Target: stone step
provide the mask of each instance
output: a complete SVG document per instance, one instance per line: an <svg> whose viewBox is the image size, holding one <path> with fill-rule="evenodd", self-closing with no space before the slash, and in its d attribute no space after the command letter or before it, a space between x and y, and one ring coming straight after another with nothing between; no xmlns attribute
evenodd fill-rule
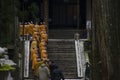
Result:
<svg viewBox="0 0 120 80"><path fill-rule="evenodd" d="M51 54L50 53L48 54L50 57L54 56L53 57L57 57L58 56L58 57L62 57L62 56L69 57L70 56L76 57L75 53L67 53L67 54L65 53L65 54L64 53L61 53L59 54L59 53L54 53L54 54L53 53ZM56 56L55 54L57 54ZM63 54L63 55L62 55Z"/></svg>
<svg viewBox="0 0 120 80"><path fill-rule="evenodd" d="M51 38L53 39L49 38L48 41L51 42L49 41L60 42L70 42L75 40L73 39L59 39Z"/></svg>
<svg viewBox="0 0 120 80"><path fill-rule="evenodd" d="M67 66L67 64L65 65L66 64L62 65L60 64L59 68L60 67L62 67L63 70L67 71L75 70L77 67L75 65L69 64L72 65L68 67L69 63ZM59 64L58 63L58 65L59 65ZM63 68L63 66L64 66L64 67ZM71 68L71 69L70 70L70 68ZM75 71L73 71L73 72L74 72Z"/></svg>
<svg viewBox="0 0 120 80"><path fill-rule="evenodd" d="M85 80L83 79L64 79L67 80ZM36 80L32 78L26 78L28 79L23 79L26 80Z"/></svg>
<svg viewBox="0 0 120 80"><path fill-rule="evenodd" d="M61 29L57 30L59 29L54 30L56 29L52 30L49 30L49 38L52 39L74 39L74 35L76 32L82 35L79 36L81 37L79 38L84 38L88 35L86 35L86 30L81 30L83 31L77 30L62 30L64 29L60 30Z"/></svg>
<svg viewBox="0 0 120 80"><path fill-rule="evenodd" d="M74 48L75 45L69 44L71 45L54 45L48 46L46 47L53 48L64 48L62 49L67 48Z"/></svg>
<svg viewBox="0 0 120 80"><path fill-rule="evenodd" d="M48 43L48 44L52 45L50 44L55 44L53 45L57 44L61 45L64 44L66 45L73 44L76 42L69 43L71 42L61 42L60 40L60 42Z"/></svg>
<svg viewBox="0 0 120 80"><path fill-rule="evenodd" d="M47 44L63 44L67 45L70 44L74 44L76 42L66 41L62 41L56 42L50 41L52 42Z"/></svg>
<svg viewBox="0 0 120 80"><path fill-rule="evenodd" d="M76 59L72 59L75 57L73 56L68 56L70 57L62 56L61 57L55 56L53 57L49 56L53 59L54 57L54 60L60 60L60 59L64 60L68 61L66 60L72 60L70 59L74 60ZM66 59L63 59L64 58Z"/></svg>
<svg viewBox="0 0 120 80"><path fill-rule="evenodd" d="M62 67L63 70L65 70L65 71L71 71L71 70L75 70L76 69L76 66L73 66L74 65L69 63L68 65L67 63L63 64L62 63L61 64L60 63L57 63L57 65L60 65L59 67ZM71 69L68 69L71 68ZM69 68L68 67L69 66ZM64 66L64 67L63 67ZM71 66L71 67L70 67Z"/></svg>
<svg viewBox="0 0 120 80"><path fill-rule="evenodd" d="M47 44L64 44L62 43L70 44L68 43L73 44L75 43L75 41L74 43L75 39L48 39L49 43Z"/></svg>
<svg viewBox="0 0 120 80"><path fill-rule="evenodd" d="M72 73L74 74L70 73L62 73L67 76L65 77L68 78L77 78L77 74Z"/></svg>
<svg viewBox="0 0 120 80"><path fill-rule="evenodd" d="M75 51L75 48L49 48L46 50L51 51L57 51L55 50L60 51Z"/></svg>
<svg viewBox="0 0 120 80"><path fill-rule="evenodd" d="M49 44L48 42L48 46L59 45L60 46L65 45L68 46L66 45L70 46L74 45L76 43L53 43ZM71 44L72 44L73 45L71 45Z"/></svg>
<svg viewBox="0 0 120 80"><path fill-rule="evenodd" d="M69 51L71 52L67 51L62 52L64 51L57 52L59 51L53 51L55 52L50 51L52 52L48 52L49 57L51 55L55 56L53 55L57 54L60 55L58 54L63 55L69 55L67 56L71 55L74 55L76 53L73 51Z"/></svg>
<svg viewBox="0 0 120 80"><path fill-rule="evenodd" d="M59 57L55 56L53 57L49 56L49 58L53 59L51 60L56 60L57 61L62 59L63 62L63 60L66 61L70 61L72 58L72 60L77 60L73 57ZM66 59L63 59L64 58ZM73 58L74 58L75 59L73 59Z"/></svg>
<svg viewBox="0 0 120 80"><path fill-rule="evenodd" d="M67 58L62 60L63 62L60 62L63 63L63 62L68 63L67 61L71 62L77 59ZM61 58L49 58L52 59L53 61L60 61L61 60ZM72 59L72 61L70 61ZM66 61L66 62L65 61ZM70 63L69 64L70 64Z"/></svg>
<svg viewBox="0 0 120 80"><path fill-rule="evenodd" d="M75 43L70 41L75 41L75 39L48 39L49 42L52 42L48 44L60 43Z"/></svg>
<svg viewBox="0 0 120 80"><path fill-rule="evenodd" d="M60 55L58 54L62 55L60 54L65 55L70 55L68 54L72 55L73 54L74 56L75 52L76 51L59 51L55 50L57 51L48 51L48 54L51 55L57 54Z"/></svg>
<svg viewBox="0 0 120 80"><path fill-rule="evenodd" d="M57 47L53 48L49 47L51 48L47 47L49 48L47 49L49 53L55 52L58 53L56 52L60 53L61 52L62 53L67 52L70 53L68 52L72 53L70 52L75 53L75 47L65 48L64 47L60 48L59 46L59 48Z"/></svg>
<svg viewBox="0 0 120 80"><path fill-rule="evenodd" d="M74 49L76 47L73 45L71 46L67 45L69 46L63 45L65 46L56 45L54 46L47 46L49 50L50 49Z"/></svg>
<svg viewBox="0 0 120 80"><path fill-rule="evenodd" d="M62 55L56 56L55 54L49 55L48 53L49 57L50 57L54 59L54 57L60 58L63 57L64 58L65 57L72 57L72 58L77 56L75 55ZM64 60L65 59L63 59L63 60Z"/></svg>
<svg viewBox="0 0 120 80"><path fill-rule="evenodd" d="M58 55L60 56L53 54L49 55L48 53L49 57L50 57L54 59L55 59L55 57L59 58L64 57L62 58L66 57L70 58L69 57L75 58L77 56L75 55ZM64 60L63 58L62 60Z"/></svg>
<svg viewBox="0 0 120 80"><path fill-rule="evenodd" d="M75 47L73 46L58 46L50 47L52 46L47 46L48 48L46 49L57 49L57 50L61 49L66 50L66 49L73 50L74 49L75 51Z"/></svg>
<svg viewBox="0 0 120 80"><path fill-rule="evenodd" d="M75 49L61 49L55 48L53 49L46 49L49 51L55 51L53 52L59 51L57 52L62 51L69 51L67 52L75 51Z"/></svg>
<svg viewBox="0 0 120 80"><path fill-rule="evenodd" d="M63 54L63 55L66 54L66 55L69 54L67 55L71 54L75 54L75 51L66 51L68 50L64 51L66 50L62 51L64 50L60 51L61 50L57 51L58 50L52 51L53 50L49 51L48 52L49 55L55 54L55 53L59 55L60 53L60 55Z"/></svg>
<svg viewBox="0 0 120 80"><path fill-rule="evenodd" d="M65 65L68 64L66 65L76 64L76 60L72 60L71 62L71 60L67 60L67 61L63 63L64 60L55 60L56 65L57 64Z"/></svg>
<svg viewBox="0 0 120 80"><path fill-rule="evenodd" d="M54 48L47 48L48 52L50 50L75 50L75 48L58 48L52 47Z"/></svg>
<svg viewBox="0 0 120 80"><path fill-rule="evenodd" d="M48 41L48 57L49 59L54 61L59 67L63 72L63 73L66 79L67 78L77 78L77 72L76 61L75 46L74 40L70 41L61 41L57 40L59 41Z"/></svg>
<svg viewBox="0 0 120 80"><path fill-rule="evenodd" d="M69 68L73 69L76 68L76 65L73 65L76 64L75 62L74 64L65 62L64 64L62 64L63 62L55 63L60 66L59 67L61 66L63 70L64 69L67 68L66 70L68 69L68 70L70 70ZM70 65L68 66L68 65ZM63 67L64 66L64 67ZM68 67L68 68L67 68Z"/></svg>
<svg viewBox="0 0 120 80"><path fill-rule="evenodd" d="M50 48L46 50L51 51L59 51L57 52L62 51L70 51L68 52L72 51L75 51L75 49L65 48L51 48L50 50Z"/></svg>

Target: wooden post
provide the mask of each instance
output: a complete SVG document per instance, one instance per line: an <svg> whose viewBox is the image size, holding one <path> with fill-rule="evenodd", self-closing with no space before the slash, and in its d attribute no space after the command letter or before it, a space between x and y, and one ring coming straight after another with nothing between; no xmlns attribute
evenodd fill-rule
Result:
<svg viewBox="0 0 120 80"><path fill-rule="evenodd" d="M44 0L43 5L44 3L44 21L48 28L48 17L49 19L48 15L49 17L48 12L49 12L48 7L48 0Z"/></svg>
<svg viewBox="0 0 120 80"><path fill-rule="evenodd" d="M49 4L48 0L43 0L43 6L44 10L43 8L44 12L43 11L44 15L44 21L45 23L44 24L46 25L47 33L48 35L48 28L49 22L48 24L49 13L48 2Z"/></svg>

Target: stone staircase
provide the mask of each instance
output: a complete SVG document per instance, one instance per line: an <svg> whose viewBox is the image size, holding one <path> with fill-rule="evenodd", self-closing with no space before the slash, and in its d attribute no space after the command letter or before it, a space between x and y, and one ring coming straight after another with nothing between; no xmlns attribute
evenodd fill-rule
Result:
<svg viewBox="0 0 120 80"><path fill-rule="evenodd" d="M77 76L77 68L76 55L75 48L74 35L76 32L80 34L81 34L80 37L81 38L83 39L86 38L86 34L85 32L87 31L73 30L59 30L55 29L57 30L53 29L55 30L49 30L48 33L49 34L48 45L47 44L48 48L48 57L49 59L54 61L59 67L62 71L64 75L65 79L66 80L84 80L79 78ZM33 71L32 71L30 66L29 78L25 79L26 80L34 80Z"/></svg>
<svg viewBox="0 0 120 80"><path fill-rule="evenodd" d="M65 30L61 29L52 29L54 30L49 30L48 32L49 36L49 39L73 39L74 37L74 35L76 32L80 34L80 38L82 39L86 39L87 38L87 34L86 30L74 30L68 29L70 30L63 29Z"/></svg>
<svg viewBox="0 0 120 80"><path fill-rule="evenodd" d="M56 40L58 39L49 39L48 44L48 51L49 59L54 61L59 67L63 72L65 78L68 79L77 79L78 78L77 75L77 65L76 60L75 45L74 40L60 39Z"/></svg>

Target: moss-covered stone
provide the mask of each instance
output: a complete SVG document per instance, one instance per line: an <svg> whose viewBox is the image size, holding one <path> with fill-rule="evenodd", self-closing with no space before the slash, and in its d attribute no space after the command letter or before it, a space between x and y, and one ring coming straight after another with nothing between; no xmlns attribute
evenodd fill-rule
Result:
<svg viewBox="0 0 120 80"><path fill-rule="evenodd" d="M8 71L16 69L15 68L9 65L5 64L4 64L0 67L0 71Z"/></svg>

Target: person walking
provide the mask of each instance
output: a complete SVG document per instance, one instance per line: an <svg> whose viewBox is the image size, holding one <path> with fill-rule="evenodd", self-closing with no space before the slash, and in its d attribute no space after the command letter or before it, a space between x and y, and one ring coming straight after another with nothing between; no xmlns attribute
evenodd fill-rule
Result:
<svg viewBox="0 0 120 80"><path fill-rule="evenodd" d="M50 73L48 68L46 64L44 63L42 63L38 70L38 80L49 80L50 78Z"/></svg>
<svg viewBox="0 0 120 80"><path fill-rule="evenodd" d="M64 76L61 70L60 71L57 65L56 64L55 68L52 73L52 80L62 80L60 79L64 80Z"/></svg>
<svg viewBox="0 0 120 80"><path fill-rule="evenodd" d="M51 78L51 80L53 80L53 70L54 70L56 65L54 61L50 60L49 62L49 66Z"/></svg>
<svg viewBox="0 0 120 80"><path fill-rule="evenodd" d="M87 61L86 63L86 67L85 72L85 80L89 80L90 74L90 65Z"/></svg>

